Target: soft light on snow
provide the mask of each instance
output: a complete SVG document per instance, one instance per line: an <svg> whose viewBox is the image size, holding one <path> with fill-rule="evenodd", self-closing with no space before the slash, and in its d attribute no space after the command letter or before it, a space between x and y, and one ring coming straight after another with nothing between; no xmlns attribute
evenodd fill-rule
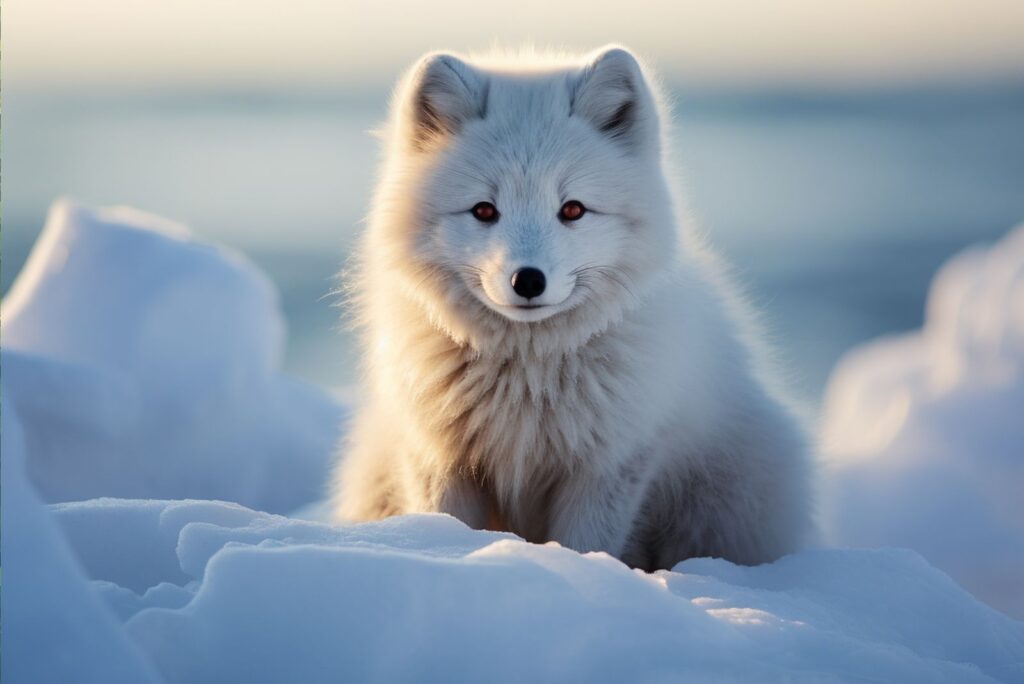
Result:
<svg viewBox="0 0 1024 684"><path fill-rule="evenodd" d="M126 634L170 682L448 679L456 671L460 680L659 680L687 673L696 678L759 681L832 673L841 677L901 681L986 681L986 676L1011 681L1023 676L1024 626L982 605L911 551L808 551L759 568L736 567L722 560L696 559L652 576L634 572L604 554L581 555L554 545L533 546L506 534L473 531L446 515L411 516L344 528L256 513L231 504L102 500L54 506L57 520L81 555L97 590L125 620ZM133 587L134 603L128 607L122 586Z"/></svg>
<svg viewBox="0 0 1024 684"><path fill-rule="evenodd" d="M917 550L983 600L1017 617L1024 617L1024 225L990 248L971 248L952 259L938 273L931 288L923 331L879 340L850 352L838 365L829 384L823 416L823 440L828 466L826 487L821 499L833 543L860 546L906 546Z"/></svg>
<svg viewBox="0 0 1024 684"><path fill-rule="evenodd" d="M337 528L317 521L321 490L342 410L318 391L283 377L276 370L284 331L270 284L243 258L193 240L185 229L133 211L94 212L58 204L29 266L3 308L3 664L5 681L145 682L304 681L593 681L1024 681L1024 624L983 605L916 553L903 550L808 550L753 569L711 559L694 559L652 576L631 570L605 554L579 554L553 544L531 545L508 534L471 530L448 515L421 515ZM291 518L212 498L283 512L301 509Z"/></svg>

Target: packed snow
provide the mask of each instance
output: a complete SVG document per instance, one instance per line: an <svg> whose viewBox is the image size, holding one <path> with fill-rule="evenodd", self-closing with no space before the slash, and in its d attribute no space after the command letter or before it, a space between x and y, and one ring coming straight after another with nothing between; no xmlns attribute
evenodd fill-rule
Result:
<svg viewBox="0 0 1024 684"><path fill-rule="evenodd" d="M242 256L202 243L176 224L129 210L89 211L66 202L56 205L27 267L3 304L3 672L5 681L176 682L373 680L540 681L1024 681L1024 625L980 602L913 550L810 549L755 568L696 558L654 575L631 570L605 554L579 554L555 545L531 545L509 534L472 530L447 515L410 516L342 527L300 517L315 517L346 410L337 400L278 372L285 331L271 284ZM1010 491L1014 453L986 451L975 480ZM987 331L1019 319L1020 261L1010 298L988 304ZM843 464L865 463L906 429L895 426L888 441L854 430L859 447ZM1010 436L1013 414L990 396L984 429ZM1011 365L1021 360L1019 329L996 345ZM974 364L964 361L956 381L990 392ZM856 522L856 488L840 478L847 520ZM973 422L977 405L960 402L945 415ZM988 255L1010 262L1017 236ZM992 523L975 508L966 522ZM1005 366L992 366L992 378L1005 378ZM1003 562L986 548L985 563ZM856 419L856 400L843 409ZM874 484L885 477L869 469Z"/></svg>
<svg viewBox="0 0 1024 684"><path fill-rule="evenodd" d="M924 327L920 332L875 341L849 353L836 368L827 391L822 429L827 475L822 499L832 543L844 545L912 547L982 600L1018 618L1024 618L1024 229L1022 225L993 247L973 247L950 260L936 276L930 292Z"/></svg>

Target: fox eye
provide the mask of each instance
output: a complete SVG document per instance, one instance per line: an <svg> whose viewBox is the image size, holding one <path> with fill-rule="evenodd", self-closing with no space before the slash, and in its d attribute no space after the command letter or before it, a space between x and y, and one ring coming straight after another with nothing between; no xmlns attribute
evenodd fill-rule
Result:
<svg viewBox="0 0 1024 684"><path fill-rule="evenodd" d="M498 211L492 203L488 202L480 202L472 207L471 212L474 217L479 221L486 223L491 223L497 221L499 217Z"/></svg>
<svg viewBox="0 0 1024 684"><path fill-rule="evenodd" d="M559 218L564 221L575 221L582 217L587 210L581 202L574 200L569 200L563 204L559 212Z"/></svg>

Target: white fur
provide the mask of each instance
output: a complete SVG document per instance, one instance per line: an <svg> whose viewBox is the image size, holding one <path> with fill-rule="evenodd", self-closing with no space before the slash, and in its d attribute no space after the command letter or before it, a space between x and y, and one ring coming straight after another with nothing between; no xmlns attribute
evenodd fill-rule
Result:
<svg viewBox="0 0 1024 684"><path fill-rule="evenodd" d="M340 519L363 520L410 512L448 512L474 527L501 525L531 541L555 540L580 551L603 550L645 569L664 568L690 556L713 555L744 563L766 562L794 549L809 530L808 464L801 430L757 376L749 345L739 331L738 310L711 257L680 225L663 158L665 109L647 70L625 49L611 47L578 60L530 57L466 59L444 54L426 55L398 85L386 137L386 159L356 268L347 280L363 335L366 402L357 416L337 478L337 509ZM549 287L530 310L511 288L511 274L524 265L544 270ZM469 211L480 201L494 202L501 215L497 224L481 224ZM564 224L558 217L560 205L573 198L589 209L579 221Z"/></svg>

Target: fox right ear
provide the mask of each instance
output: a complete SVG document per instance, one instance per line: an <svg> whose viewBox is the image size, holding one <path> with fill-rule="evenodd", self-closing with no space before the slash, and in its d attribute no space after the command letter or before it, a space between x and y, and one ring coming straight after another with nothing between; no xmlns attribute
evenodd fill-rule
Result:
<svg viewBox="0 0 1024 684"><path fill-rule="evenodd" d="M598 131L612 139L629 147L636 147L656 138L657 126L657 114L643 72L637 59L625 48L610 46L597 52L589 64L585 66L573 84L570 93L570 116L579 116L589 121Z"/></svg>
<svg viewBox="0 0 1024 684"><path fill-rule="evenodd" d="M457 57L443 53L435 53L425 56L412 72L406 105L409 109L412 144L418 149L428 149L446 137L456 134L468 120L484 117L486 113L488 89L488 81Z"/></svg>

